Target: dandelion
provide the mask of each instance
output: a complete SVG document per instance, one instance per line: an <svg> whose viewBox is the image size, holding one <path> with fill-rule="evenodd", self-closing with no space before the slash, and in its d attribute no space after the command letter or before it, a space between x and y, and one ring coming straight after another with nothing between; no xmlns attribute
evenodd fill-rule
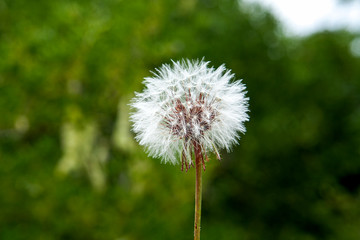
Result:
<svg viewBox="0 0 360 240"><path fill-rule="evenodd" d="M249 120L248 111L248 99L245 95L245 85L240 81L234 81L234 75L222 65L218 68L209 67L209 62L199 61L181 60L183 61L172 62L172 65L165 64L155 71L152 77L144 78L145 90L141 93L137 93L131 104L133 111L131 118L136 138L140 145L144 146L150 156L159 157L166 163L181 163L181 169L189 170L194 165L196 170L195 219L194 234L196 239L200 239L201 191L201 168L205 169L205 160L208 161L208 153L213 152L220 161L219 149L225 149L229 151L233 145L237 143L240 138L239 134L245 132L244 122Z"/></svg>

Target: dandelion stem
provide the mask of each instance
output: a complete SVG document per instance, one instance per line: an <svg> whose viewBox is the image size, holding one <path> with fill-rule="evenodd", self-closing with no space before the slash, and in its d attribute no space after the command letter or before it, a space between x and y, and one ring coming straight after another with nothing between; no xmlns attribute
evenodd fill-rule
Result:
<svg viewBox="0 0 360 240"><path fill-rule="evenodd" d="M196 142L194 142L195 162L196 173L195 188L195 210L194 231L194 240L200 240L200 233L201 213L201 208L202 188L202 157L201 146Z"/></svg>

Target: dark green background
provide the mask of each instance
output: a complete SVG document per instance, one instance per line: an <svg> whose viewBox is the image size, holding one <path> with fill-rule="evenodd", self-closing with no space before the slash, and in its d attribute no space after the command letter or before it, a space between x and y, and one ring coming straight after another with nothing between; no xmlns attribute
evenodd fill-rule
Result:
<svg viewBox="0 0 360 240"><path fill-rule="evenodd" d="M142 86L141 81L156 67L173 59L204 57L216 67L224 63L246 84L250 101L250 122L246 123L247 132L230 154L222 152L223 160L219 163L213 156L204 175L202 229L202 240L253 240L313 240L317 239L358 240L360 236L360 59L351 53L350 47L360 35L346 31L322 32L301 38L287 37L274 16L255 5L238 4L232 0L93 0L59 1L0 0L0 239L10 240L31 239L103 239L126 240L193 239L194 171L180 172L180 166L162 165L159 159L149 159L135 141L129 129L127 103Z"/></svg>

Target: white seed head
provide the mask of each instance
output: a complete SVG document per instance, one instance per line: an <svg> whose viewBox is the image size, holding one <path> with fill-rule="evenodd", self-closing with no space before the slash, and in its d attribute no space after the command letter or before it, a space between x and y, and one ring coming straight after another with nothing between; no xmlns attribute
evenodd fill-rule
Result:
<svg viewBox="0 0 360 240"><path fill-rule="evenodd" d="M217 149L225 148L228 152L240 138L239 133L245 133L244 122L249 120L248 111L248 99L245 95L245 85L239 80L233 82L235 76L222 65L218 68L208 67L209 62L199 61L181 60L183 61L172 62L172 65L164 64L154 72L154 76L145 78L144 82L145 88L142 93L136 93L131 103L133 111L130 118L133 123L133 130L140 145L144 145L150 156L162 158L164 162L176 163L184 160L191 164L191 146L197 143L204 153L213 152L219 157Z"/></svg>

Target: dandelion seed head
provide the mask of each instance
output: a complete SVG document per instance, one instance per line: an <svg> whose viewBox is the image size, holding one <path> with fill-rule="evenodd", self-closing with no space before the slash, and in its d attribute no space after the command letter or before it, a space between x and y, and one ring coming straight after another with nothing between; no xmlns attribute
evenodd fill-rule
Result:
<svg viewBox="0 0 360 240"><path fill-rule="evenodd" d="M245 132L244 122L249 121L248 110L248 99L245 95L245 86L240 80L234 81L234 75L222 65L218 68L209 67L209 62L201 61L182 60L163 65L154 72L152 77L148 77L144 79L145 88L143 92L136 94L131 103L133 111L130 118L132 122L137 141L146 148L150 156L162 158L164 162L176 163L185 161L186 167L191 165L192 147L195 143L199 145L204 153L213 152L220 158L217 148L229 150L240 138L239 134Z"/></svg>

